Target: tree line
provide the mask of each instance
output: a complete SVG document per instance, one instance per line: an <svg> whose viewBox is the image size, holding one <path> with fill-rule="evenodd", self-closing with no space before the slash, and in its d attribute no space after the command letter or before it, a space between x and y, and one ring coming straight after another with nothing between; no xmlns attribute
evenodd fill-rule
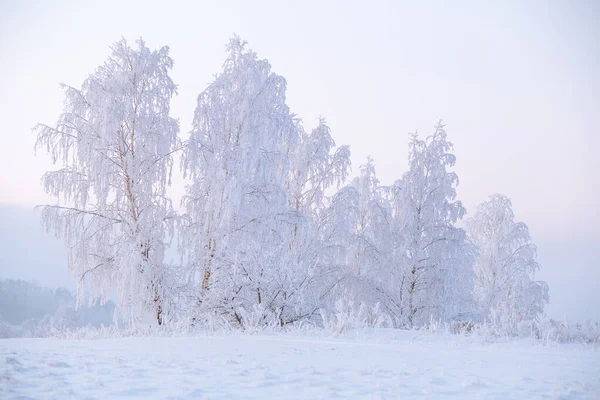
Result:
<svg viewBox="0 0 600 400"><path fill-rule="evenodd" d="M513 333L524 323L535 321L548 301L548 285L533 279L539 266L526 224L514 221L510 199L494 193L461 228L456 225L467 213L456 196L457 176L452 169L456 160L444 126L440 121L429 136L410 135L408 169L389 187L380 184L371 158L351 177L350 147L336 145L325 119L309 130L286 105L286 81L235 36L228 44L223 69L198 97L192 129L182 141L178 121L170 116L170 101L178 89L168 74L174 64L166 47L151 51L140 38L132 47L124 39L112 45L110 57L78 89L64 84L65 106L55 125L36 125L37 149L47 150L58 169L44 174L41 182L46 192L58 198L56 204L40 206L43 225L64 240L69 250L68 267L78 282L78 297L116 299L118 313L134 322L149 314L159 326L180 320L196 326L284 326L304 321L322 324L324 315L349 302L367 307L367 323L385 316L388 325L402 329L421 326L433 321L489 321ZM178 172L190 181L178 213L167 195L177 152L182 160ZM165 253L176 247L178 259L168 260Z"/></svg>

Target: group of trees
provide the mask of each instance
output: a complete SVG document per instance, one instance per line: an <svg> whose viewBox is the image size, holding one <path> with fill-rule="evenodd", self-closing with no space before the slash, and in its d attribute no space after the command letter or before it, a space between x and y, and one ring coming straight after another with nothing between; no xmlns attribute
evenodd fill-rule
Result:
<svg viewBox="0 0 600 400"><path fill-rule="evenodd" d="M55 126L37 125L37 147L46 149L61 169L45 173L42 180L45 190L58 198L57 205L42 206L42 223L65 240L69 250L68 266L79 282L79 297L116 299L119 312L128 312L133 318L150 313L159 325L182 319L201 326L217 323L235 326L284 325L303 320L316 321L342 301L358 302L385 315L394 327L422 326L432 320L487 319L513 327L540 314L547 299L546 283L532 281L534 271L539 268L525 223L515 223L509 199L494 194L461 229L456 224L467 212L455 195L458 178L452 169L455 159L443 125L438 122L431 137L410 137L409 168L392 186L381 186L370 158L350 180L350 148L336 145L324 119L316 127L308 132L286 105L286 81L236 37L229 42L223 70L198 98L191 131L185 141L180 141L178 122L169 116L170 100L177 90L168 74L173 64L166 47L152 52L140 39L134 49L124 39L114 45L109 59L77 89L65 85L66 100L63 112ZM175 152L181 155L181 172L190 181L178 214L167 196ZM174 247L180 257L168 263L165 253Z"/></svg>

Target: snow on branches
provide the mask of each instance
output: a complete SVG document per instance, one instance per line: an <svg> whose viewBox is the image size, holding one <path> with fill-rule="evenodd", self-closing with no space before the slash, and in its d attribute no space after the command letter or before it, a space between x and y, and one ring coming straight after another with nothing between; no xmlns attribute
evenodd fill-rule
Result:
<svg viewBox="0 0 600 400"><path fill-rule="evenodd" d="M69 249L69 268L78 280L80 298L88 294L93 298L99 296L106 299L116 294L120 306L151 311L160 325L164 321L167 267L164 262L165 240L173 231L171 202L165 195L171 176L172 154L178 146L178 122L169 116L170 99L176 92L176 86L167 74L173 65L167 46L152 52L141 39L133 49L123 39L113 45L111 54L107 61L85 80L80 90L63 84L66 96L64 110L55 126L39 125L35 128L38 134L36 148L47 150L60 169L44 174L42 184L46 192L57 197L58 204L42 206L43 224L64 239Z"/></svg>

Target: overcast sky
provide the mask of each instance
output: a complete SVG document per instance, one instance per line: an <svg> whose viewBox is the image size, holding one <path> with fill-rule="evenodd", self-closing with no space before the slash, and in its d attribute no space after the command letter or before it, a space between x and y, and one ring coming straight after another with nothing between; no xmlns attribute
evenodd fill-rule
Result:
<svg viewBox="0 0 600 400"><path fill-rule="evenodd" d="M226 41L236 32L261 56L270 60L274 71L288 79L288 104L311 128L320 114L328 120L336 143L351 145L355 173L368 154L374 157L381 182L389 185L406 170L408 132L428 134L439 117L444 120L457 157L458 193L470 213L491 193L498 192L511 197L517 218L528 223L543 267L538 276L549 282L551 299L548 314L557 318L600 320L600 264L597 254L600 237L600 137L596 121L600 113L600 7L596 1L435 2L219 1L168 2L134 1L0 1L0 205L2 252L13 253L0 256L0 276L26 277L57 284L73 285L63 269L64 255L57 242L45 240L33 219L26 220L29 231L18 226L20 220L5 215L29 215L30 206L50 201L38 186L41 173L52 167L46 154L33 155L34 136L29 129L38 122L53 124L61 111L63 95L57 83L64 82L77 87L108 56L110 44L124 37L132 42L141 35L151 48L169 44L175 63L171 76L179 86L179 94L172 102L172 116L179 118L184 136L190 129L196 97L221 69ZM22 240L30 243L27 257L19 257L16 248L23 248ZM172 193L180 197L184 187L179 181Z"/></svg>

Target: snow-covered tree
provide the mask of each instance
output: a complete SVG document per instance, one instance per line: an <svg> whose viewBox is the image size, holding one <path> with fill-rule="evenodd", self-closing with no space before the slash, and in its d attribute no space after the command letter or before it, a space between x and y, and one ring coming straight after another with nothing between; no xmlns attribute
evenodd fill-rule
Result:
<svg viewBox="0 0 600 400"><path fill-rule="evenodd" d="M348 277L341 288L343 296L351 297L350 301L359 304L362 308L374 309L381 306L387 315L393 315L398 310L395 299L396 289L395 281L396 275L399 270L393 261L396 250L392 233L393 225L391 204L388 198L388 188L380 186L373 160L368 156L366 164L360 167L360 174L352 180L351 186L357 193L358 200L356 208L356 215L352 229L352 236L348 248Z"/></svg>
<svg viewBox="0 0 600 400"><path fill-rule="evenodd" d="M173 213L170 200L164 195L171 176L172 154L178 146L178 122L169 116L171 98L176 92L176 86L168 74L173 65L167 46L151 51L140 38L133 48L123 39L113 45L111 54L107 61L85 80L80 90L63 84L66 95L64 109L55 126L37 125L36 149L46 149L60 169L48 172L41 179L46 192L57 197L57 205L42 206L42 221L47 228L64 239L69 249L68 267L79 282L78 298L108 298L116 295L121 309L126 305L132 311L146 310L153 313L158 324L162 324L166 313L169 275L164 259L165 241L172 232Z"/></svg>
<svg viewBox="0 0 600 400"><path fill-rule="evenodd" d="M232 321L244 325L259 323L264 319L281 318L290 293L284 289L292 278L289 273L297 261L292 259L290 249L293 230L297 240L302 241L305 221L295 209L289 206L285 189L290 175L290 157L299 142L297 122L285 102L286 83L284 78L271 72L271 67L267 60L259 60L255 53L246 49L246 43L236 37L230 41L227 49L229 54L222 72L199 97L189 141L183 157L184 171L193 179L184 199L186 223L182 233L181 248L185 251L190 267L189 287L198 309L204 312L233 317Z"/></svg>
<svg viewBox="0 0 600 400"><path fill-rule="evenodd" d="M350 268L356 276L363 276L370 271L370 275L378 274L387 257L391 251L390 233L391 213L389 202L385 197L385 189L380 186L375 169L375 164L369 156L366 164L360 167L360 175L352 180L352 186L357 190L359 198L357 216L354 231L354 243L350 264Z"/></svg>
<svg viewBox="0 0 600 400"><path fill-rule="evenodd" d="M474 216L466 221L470 240L478 247L478 256L474 267L476 276L474 290L475 296L482 314L485 318L492 319L513 334L520 322L534 319L542 313L545 305L548 301L548 287L545 282L533 280L534 274L541 267L536 261L536 248L532 241L526 224L522 222L515 222L510 199L500 194L492 194L488 200L479 205Z"/></svg>
<svg viewBox="0 0 600 400"><path fill-rule="evenodd" d="M287 186L289 206L303 216L309 229L305 241L296 241L297 229L295 225L292 235L293 240L290 249L299 266L295 274L296 278L295 291L304 305L298 311L300 316L311 316L327 303L343 273L346 260L348 242L350 238L355 197L353 191L343 188L332 196L327 193L337 189L346 181L350 168L350 149L346 146L336 147L329 128L321 117L318 126L307 134L299 125L299 144L291 155L291 172Z"/></svg>
<svg viewBox="0 0 600 400"><path fill-rule="evenodd" d="M424 140L419 139L416 134L412 136L409 148L409 169L391 190L395 223L396 249L400 251L396 260L398 267L403 269L403 274L400 282L395 282L399 291L398 301L403 304L402 320L409 326L427 323L431 318L448 320L468 310L472 285L472 250L466 239L466 235L463 229L458 228L454 225L466 212L460 201L455 200L458 181L457 174L448 170L455 164L455 156L451 153L452 145L448 140L444 127L440 121L435 128L435 132Z"/></svg>

